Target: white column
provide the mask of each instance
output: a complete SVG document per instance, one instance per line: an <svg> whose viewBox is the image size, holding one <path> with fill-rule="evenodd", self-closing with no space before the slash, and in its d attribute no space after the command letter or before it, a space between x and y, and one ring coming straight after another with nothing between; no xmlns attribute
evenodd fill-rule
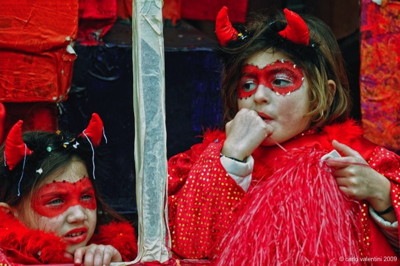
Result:
<svg viewBox="0 0 400 266"><path fill-rule="evenodd" d="M132 30L133 82L133 100L135 123L135 146L136 188L138 215L138 241L139 253L136 260L141 262L154 261L165 262L169 258L166 240L167 229L165 220L166 208L166 193L167 171L165 110L164 48L162 10L162 0L133 0Z"/></svg>

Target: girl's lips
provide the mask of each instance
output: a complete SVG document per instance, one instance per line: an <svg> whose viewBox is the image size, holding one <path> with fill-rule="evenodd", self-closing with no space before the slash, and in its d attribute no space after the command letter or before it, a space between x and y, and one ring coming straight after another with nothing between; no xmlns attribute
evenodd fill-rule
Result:
<svg viewBox="0 0 400 266"><path fill-rule="evenodd" d="M78 244L84 241L87 237L87 233L88 229L83 227L84 228L78 228L74 229L63 235L63 238L66 243L67 241L67 244Z"/></svg>
<svg viewBox="0 0 400 266"><path fill-rule="evenodd" d="M260 117L264 120L273 120L271 117L263 113L257 112Z"/></svg>

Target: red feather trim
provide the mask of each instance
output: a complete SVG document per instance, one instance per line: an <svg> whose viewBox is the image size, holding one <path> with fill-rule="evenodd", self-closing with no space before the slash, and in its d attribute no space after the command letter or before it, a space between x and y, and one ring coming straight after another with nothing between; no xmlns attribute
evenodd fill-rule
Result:
<svg viewBox="0 0 400 266"><path fill-rule="evenodd" d="M13 263L57 263L70 262L73 260L65 258L66 244L62 242L60 238L50 233L45 233L41 231L28 229L21 223L12 216L1 211L0 212L0 248Z"/></svg>
<svg viewBox="0 0 400 266"><path fill-rule="evenodd" d="M362 128L358 125L356 121L352 120L349 120L345 122L340 124L336 124L325 126L322 130L327 133L329 138L330 142L335 139L338 140L343 143L348 145L350 144L356 139L362 136L363 132Z"/></svg>
<svg viewBox="0 0 400 266"><path fill-rule="evenodd" d="M286 157L280 158L281 168L252 189L243 200L237 216L234 223L219 245L220 255L217 261L217 265L318 265L339 264L340 258L360 258L358 217L360 210L359 203L348 199L340 192L335 181L328 168L320 164L320 158L324 153L312 148L294 150Z"/></svg>
<svg viewBox="0 0 400 266"><path fill-rule="evenodd" d="M90 242L92 243L99 244L111 245L119 251L124 261L131 261L135 259L137 255L137 241L134 229L132 225L128 222L111 222L110 224L99 226L99 230L97 234L93 236Z"/></svg>
<svg viewBox="0 0 400 266"><path fill-rule="evenodd" d="M29 229L11 215L7 214L0 210L0 249L7 257L11 261L15 263L30 264L55 263L65 263L72 262L72 259L65 258L66 245L61 238L51 233L46 233L42 231ZM90 243L111 245L119 251L125 261L131 261L137 256L137 246L134 228L127 222L114 222L99 227L99 232L92 237Z"/></svg>

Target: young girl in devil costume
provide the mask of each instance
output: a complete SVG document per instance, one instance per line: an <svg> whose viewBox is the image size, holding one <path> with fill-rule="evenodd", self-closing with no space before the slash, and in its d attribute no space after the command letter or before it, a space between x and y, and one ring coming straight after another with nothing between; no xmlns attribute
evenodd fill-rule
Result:
<svg viewBox="0 0 400 266"><path fill-rule="evenodd" d="M27 132L22 134L22 121L17 122L10 131L1 152L1 160L3 164L0 168L0 251L7 259L1 262L32 264L49 263L70 263L89 265L107 265L113 262L133 260L136 256L137 250L134 228L101 200L97 193L95 186L96 181L101 181L102 176L99 165L100 156L97 148L103 139L103 122L97 114L93 114L88 127L78 136L73 137L61 132L54 133L46 132Z"/></svg>
<svg viewBox="0 0 400 266"><path fill-rule="evenodd" d="M301 16L289 10L266 17L255 16L241 32L234 29L228 19L227 9L223 8L217 16L216 31L220 43L225 66L222 87L225 110L225 131L206 131L203 143L194 145L190 150L169 159L169 222L174 253L181 258L208 258L220 265L307 265L390 264L399 263L399 230L397 221L400 216L400 156L363 139L361 128L348 117L349 101L346 77L339 48L333 35L328 27L315 18Z"/></svg>

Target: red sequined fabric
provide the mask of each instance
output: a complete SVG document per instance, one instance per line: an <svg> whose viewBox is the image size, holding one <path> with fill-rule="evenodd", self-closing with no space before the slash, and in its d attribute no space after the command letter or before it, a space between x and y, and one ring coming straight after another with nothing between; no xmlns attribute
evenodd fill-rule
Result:
<svg viewBox="0 0 400 266"><path fill-rule="evenodd" d="M180 159L183 159L184 167L189 165L184 155L179 155L170 161L169 180L172 184L174 179L184 182L184 186L176 193L169 196L170 220L170 228L174 250L179 256L186 258L200 258L207 257L210 252L212 252L211 247L225 231L231 221L234 208L244 195L244 192L226 172L220 162L220 151L223 143L212 143L206 149L199 158L193 165L188 175L184 175L185 171L179 171Z"/></svg>

